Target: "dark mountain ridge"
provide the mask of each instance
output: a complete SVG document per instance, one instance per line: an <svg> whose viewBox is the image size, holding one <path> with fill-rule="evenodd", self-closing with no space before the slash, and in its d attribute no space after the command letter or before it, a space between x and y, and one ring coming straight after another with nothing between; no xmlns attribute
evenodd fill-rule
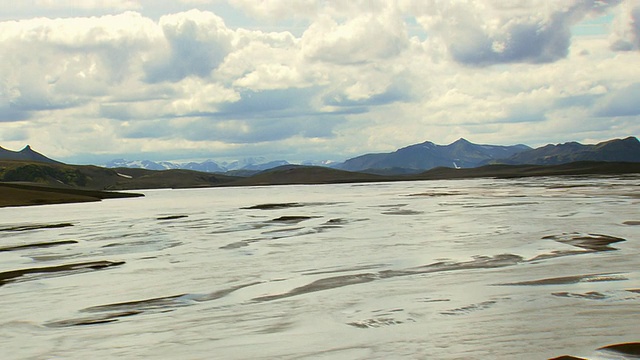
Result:
<svg viewBox="0 0 640 360"><path fill-rule="evenodd" d="M550 145L524 152L530 157L519 161L536 161L541 158L546 162L567 160L583 157L595 158L600 161L581 161L552 165L520 164L512 165L503 163L463 168L467 161L487 156L489 152L502 153L518 150L497 146L472 144L463 139L446 146L440 146L427 142L400 149L396 153L410 152L420 146L433 152L445 148L439 159L446 164L426 171L408 171L402 168L398 169L382 170L375 174L342 170L321 166L285 165L241 177L180 169L160 170L151 170L139 168L106 168L90 165L67 165L47 158L28 147L19 153L0 148L2 155L11 159L6 160L0 159L0 207L8 206L36 205L85 201L98 201L106 198L139 196L134 194L106 192L102 190L214 187L225 186L256 186L298 184L323 184L478 178L509 178L539 176L587 176L640 174L640 147L636 137L621 139L617 139L594 145L583 145L576 143ZM22 156L33 157L39 160L20 160L15 158L18 153ZM455 164L448 165L447 156L453 157ZM610 161L610 159L624 159L625 161ZM510 157L517 159L517 153Z"/></svg>
<svg viewBox="0 0 640 360"><path fill-rule="evenodd" d="M256 170L247 170L241 174L221 174L181 169L174 169L157 171L140 168L105 168L88 165L67 165L48 158L27 146L18 152L0 148L0 182L26 182L50 185L103 190L110 189L178 188L229 185L292 183L302 184L346 182L379 181L398 178L408 179L427 170L438 168L448 168L459 171L456 176L463 174L462 170L476 168L488 164L527 165L554 165L584 161L631 163L640 163L640 143L636 137L628 137L624 139L615 139L592 145L583 145L576 142L554 145L547 145L533 150L526 145L503 146L474 144L464 139L460 139L448 145L437 145L429 141L401 148L392 153L368 154L348 160L334 168L315 166L292 165L273 162L274 167L265 171L258 166ZM248 181L242 181L238 175L246 177Z"/></svg>
<svg viewBox="0 0 640 360"><path fill-rule="evenodd" d="M640 162L640 141L635 137L631 136L623 139L615 139L602 142L592 145L585 145L575 142L569 142L555 145L549 144L542 147L521 152L504 159L497 161L506 164L526 164L549 165L555 165L580 161L599 161L622 162Z"/></svg>
<svg viewBox="0 0 640 360"><path fill-rule="evenodd" d="M40 153L35 151L27 144L22 150L18 151L13 151L0 147L0 160L7 160L30 161L57 164L62 164L62 163L49 158L45 156Z"/></svg>
<svg viewBox="0 0 640 360"><path fill-rule="evenodd" d="M391 153L383 153L367 154L349 159L342 163L335 166L334 168L351 171L367 171L373 169L397 169L412 170L418 172L441 166L467 168L479 166L493 160L507 158L517 153L532 149L522 144L512 146L482 145L472 143L462 138L448 145L437 145L429 141L423 143L411 145L397 150Z"/></svg>

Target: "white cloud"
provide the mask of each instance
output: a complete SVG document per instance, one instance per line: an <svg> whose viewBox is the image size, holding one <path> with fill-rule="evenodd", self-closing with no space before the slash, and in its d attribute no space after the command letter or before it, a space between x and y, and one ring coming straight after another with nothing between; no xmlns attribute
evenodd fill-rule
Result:
<svg viewBox="0 0 640 360"><path fill-rule="evenodd" d="M613 25L613 31L610 38L611 42L611 48L616 51L636 51L640 49L640 1L635 0L624 4L618 10Z"/></svg>
<svg viewBox="0 0 640 360"><path fill-rule="evenodd" d="M212 13L195 10L187 12L163 16L160 20L159 25L162 29L166 43L164 54L160 54L158 58L150 60L146 69L148 82L173 81L178 81L190 75L205 77L209 76L210 72L219 66L232 49L233 32L228 29L221 18Z"/></svg>
<svg viewBox="0 0 640 360"><path fill-rule="evenodd" d="M84 3L74 17L47 18L29 17L21 21L0 21L0 146L21 148L25 140L52 157L76 153L129 154L140 152L190 157L228 157L253 151L291 159L310 157L336 158L374 151L391 151L400 146L430 140L443 144L463 136L473 141L489 143L531 143L619 137L637 134L640 118L633 101L640 76L636 0L628 0L616 7L617 2L579 1L418 1L408 0L386 1L265 1L231 0L171 2L171 12L151 16L168 5L147 1L96 1ZM610 33L600 36L577 36L572 24L611 13L616 16ZM62 1L36 10L68 10L72 2ZM235 22L257 20L247 28L227 26L235 11ZM420 37L408 35L417 22L425 31ZM192 6L211 10L220 5L221 12L199 10L179 11Z"/></svg>
<svg viewBox="0 0 640 360"><path fill-rule="evenodd" d="M433 2L420 9L423 15L419 16L418 20L425 28L427 32L434 33L445 43L453 59L465 65L484 66L493 64L526 62L531 63L546 63L556 61L567 56L571 42L571 26L591 14L599 14L616 5L619 1L604 3L596 0L551 2L543 1L521 2L505 2L497 1L476 1L437 3Z"/></svg>
<svg viewBox="0 0 640 360"><path fill-rule="evenodd" d="M84 0L80 1L72 0L35 0L35 6L49 8L71 8L87 10L100 9L111 9L120 11L125 10L137 10L141 8L139 1L131 0Z"/></svg>
<svg viewBox="0 0 640 360"><path fill-rule="evenodd" d="M379 14L364 14L348 20L341 24L329 17L321 17L308 28L302 37L302 51L309 59L341 64L356 64L376 61L397 56L408 46L408 38L404 23L398 13L390 11Z"/></svg>
<svg viewBox="0 0 640 360"><path fill-rule="evenodd" d="M320 9L320 2L316 0L298 0L294 1L286 0L263 0L259 1L251 0L230 0L229 3L236 7L241 9L246 13L254 17L266 19L281 19L293 17L306 17L313 16Z"/></svg>

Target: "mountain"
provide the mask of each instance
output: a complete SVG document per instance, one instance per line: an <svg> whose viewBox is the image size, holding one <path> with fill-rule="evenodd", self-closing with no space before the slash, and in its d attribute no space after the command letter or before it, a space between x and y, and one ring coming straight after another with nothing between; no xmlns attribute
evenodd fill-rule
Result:
<svg viewBox="0 0 640 360"><path fill-rule="evenodd" d="M28 145L20 151L13 151L5 149L0 146L0 160L11 160L28 161L48 163L55 164L61 164L61 162L56 161L45 156L35 151Z"/></svg>
<svg viewBox="0 0 640 360"><path fill-rule="evenodd" d="M186 164L173 164L174 168L179 168L197 171L208 172L214 172L221 173L227 171L225 169L215 162L211 160L208 160L200 163L194 162L190 162Z"/></svg>
<svg viewBox="0 0 640 360"><path fill-rule="evenodd" d="M270 169L282 166L290 165L287 161L281 160L277 160L259 164L250 164L236 170L248 170L261 171Z"/></svg>
<svg viewBox="0 0 640 360"><path fill-rule="evenodd" d="M179 167L177 165L170 162L155 162L148 160L134 161L130 161L123 159L115 159L105 164L105 167L110 168L138 168L152 170L160 170L175 169Z"/></svg>
<svg viewBox="0 0 640 360"><path fill-rule="evenodd" d="M603 142L593 145L585 145L575 142L571 142L555 145L550 144L542 147L521 152L499 161L500 163L509 164L526 164L549 165L561 164L579 161L597 161L620 162L640 162L640 143L636 137L628 137L624 139L615 139Z"/></svg>
<svg viewBox="0 0 640 360"><path fill-rule="evenodd" d="M266 158L258 157L254 158L248 158L231 162L226 162L218 163L212 160L207 160L202 162L175 163L166 161L158 162L147 160L137 160L133 161L122 159L115 159L103 165L108 168L136 168L152 170L184 169L202 172L217 173L224 173L232 171L237 172L243 172L248 171L252 174L256 172L284 165L290 165L287 161L282 160L272 161L267 161Z"/></svg>
<svg viewBox="0 0 640 360"><path fill-rule="evenodd" d="M490 145L477 145L462 138L448 145L437 145L429 141L402 148L390 153L367 154L350 159L333 167L339 169L353 171L366 171L372 169L390 169L397 168L393 172L410 170L414 173L441 166L466 168L475 167L492 160L506 158L523 151L532 149L525 145L504 146Z"/></svg>

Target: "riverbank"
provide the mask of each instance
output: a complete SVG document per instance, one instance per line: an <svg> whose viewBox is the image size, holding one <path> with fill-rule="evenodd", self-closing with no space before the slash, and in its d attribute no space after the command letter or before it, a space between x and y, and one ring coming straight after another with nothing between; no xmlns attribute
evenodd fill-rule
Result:
<svg viewBox="0 0 640 360"><path fill-rule="evenodd" d="M155 171L143 169L108 169L91 166L76 166L75 179L85 179L82 185L67 183L69 176L62 179L51 175L46 178L49 185L30 183L28 179L20 179L24 182L0 182L0 207L37 205L95 201L110 198L122 198L144 196L139 194L104 191L100 189L125 190L172 188L233 187L287 185L300 185L385 182L490 178L498 179L558 176L620 176L640 174L640 163L598 162L576 162L560 165L487 165L483 167L458 169L439 167L418 174L408 175L381 175L347 171L315 166L288 165L275 168L245 178L183 170L173 170ZM38 173L47 173L44 168L38 168ZM48 173L55 174L54 169L48 169ZM64 183L67 187L56 186Z"/></svg>

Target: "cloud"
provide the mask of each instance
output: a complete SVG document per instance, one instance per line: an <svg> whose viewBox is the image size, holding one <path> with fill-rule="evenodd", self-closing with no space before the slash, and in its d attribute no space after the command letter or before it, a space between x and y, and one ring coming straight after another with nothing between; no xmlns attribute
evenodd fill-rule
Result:
<svg viewBox="0 0 640 360"><path fill-rule="evenodd" d="M329 1L321 0L285 1L213 0L173 2L141 1L90 1L73 10L73 1L54 1L38 7L35 0L9 3L0 18L21 18L25 20L0 22L0 140L21 149L23 137L40 150L56 158L74 153L179 154L186 157L246 154L257 150L262 155L333 158L373 151L390 151L405 145L432 139L443 143L465 136L477 142L533 142L549 136L564 141L595 137L599 130L603 139L637 133L640 116L632 98L639 94L632 80L640 78L636 50L638 46L637 1L570 0L557 2L542 0L518 1L482 0L447 1L379 0ZM601 30L613 19L610 33L585 35L576 28L595 20Z"/></svg>
<svg viewBox="0 0 640 360"><path fill-rule="evenodd" d="M4 52L3 63L0 67L0 77L6 79L5 87L11 91L11 103L18 109L25 111L38 111L52 109L63 109L83 105L98 97L107 95L121 82L135 74L143 57L152 49L158 35L152 22L136 13L127 12L116 16L104 16L99 18L37 19L0 23L0 41Z"/></svg>
<svg viewBox="0 0 640 360"><path fill-rule="evenodd" d="M187 12L163 16L160 20L159 25L162 29L166 42L166 49L159 59L152 60L146 66L146 81L153 83L164 81L179 81L191 75L202 77L210 76L211 71L219 66L232 49L233 32L228 29L221 18L212 13L196 10L192 10Z"/></svg>
<svg viewBox="0 0 640 360"><path fill-rule="evenodd" d="M348 20L341 24L329 17L322 17L312 24L304 33L302 37L302 50L307 59L338 64L355 64L373 62L398 56L408 45L408 38L404 23L398 14L390 9L380 14L364 14Z"/></svg>
<svg viewBox="0 0 640 360"><path fill-rule="evenodd" d="M226 103L221 105L219 115L222 116L264 117L272 118L286 116L288 112L294 112L308 108L309 97L315 93L309 89L283 89L281 90L251 91L244 91L241 95L241 99L235 102Z"/></svg>
<svg viewBox="0 0 640 360"><path fill-rule="evenodd" d="M26 129L22 128L17 128L13 128L3 129L2 140L7 141L15 141L13 142L21 141L25 141L29 139L29 133Z"/></svg>
<svg viewBox="0 0 640 360"><path fill-rule="evenodd" d="M334 107L355 107L385 105L400 101L407 101L411 99L410 89L409 85L401 83L403 79L399 79L398 83L392 83L385 87L379 92L371 92L371 89L366 89L367 85L360 82L354 82L344 88L332 91L323 96L323 104Z"/></svg>
<svg viewBox="0 0 640 360"><path fill-rule="evenodd" d="M295 87L307 87L314 84L317 77L299 55L299 41L290 32L268 33L240 29L236 31L235 50L226 57L224 61L215 72L213 76L217 79L238 88L254 90L266 90L283 89Z"/></svg>
<svg viewBox="0 0 640 360"><path fill-rule="evenodd" d="M67 0L36 0L34 5L39 7L52 8L68 8L83 9L87 10L102 9L127 10L136 10L141 8L139 1L129 0L85 0L81 1Z"/></svg>
<svg viewBox="0 0 640 360"><path fill-rule="evenodd" d="M52 19L59 18L87 17L121 13L125 11L141 11L145 7L142 3L150 0L85 0L81 1L73 0L31 0L11 1L7 0L2 2L2 11L0 14L0 20L15 20L19 19L48 18Z"/></svg>
<svg viewBox="0 0 640 360"><path fill-rule="evenodd" d="M316 0L298 0L294 1L282 0L264 0L260 1L248 0L230 0L229 3L238 8L241 9L246 13L256 18L269 19L276 19L280 20L285 18L296 17L304 17L313 16L320 8L320 3Z"/></svg>
<svg viewBox="0 0 640 360"><path fill-rule="evenodd" d="M640 115L640 103L638 100L640 97L640 82L638 82L617 90L613 92L602 100L596 108L596 115L602 117L609 117L632 116Z"/></svg>
<svg viewBox="0 0 640 360"><path fill-rule="evenodd" d="M635 5L625 4L625 6L621 6L613 25L614 29L611 38L611 49L615 51L631 51L640 49L640 3L635 2Z"/></svg>
<svg viewBox="0 0 640 360"><path fill-rule="evenodd" d="M343 118L332 116L276 118L226 119L212 116L186 119L168 120L170 119L142 121L122 124L118 130L121 136L130 139L156 139L160 138L198 142L215 142L233 144L245 144L282 141L295 137L310 138L330 138L335 136L333 129L344 122Z"/></svg>
<svg viewBox="0 0 640 360"><path fill-rule="evenodd" d="M16 122L20 121L27 120L31 117L30 113L28 111L24 111L17 108L11 104L4 104L0 106L0 123L5 122Z"/></svg>
<svg viewBox="0 0 640 360"><path fill-rule="evenodd" d="M429 11L419 19L427 31L442 36L453 59L462 64L474 66L483 66L508 63L549 63L567 57L571 43L571 26L583 19L586 15L601 13L620 2L612 1L606 3L592 0L588 1L559 2L554 4L534 2L528 6L523 3L509 3L486 1L472 1L468 3L452 2L442 6L436 7L437 11Z"/></svg>

